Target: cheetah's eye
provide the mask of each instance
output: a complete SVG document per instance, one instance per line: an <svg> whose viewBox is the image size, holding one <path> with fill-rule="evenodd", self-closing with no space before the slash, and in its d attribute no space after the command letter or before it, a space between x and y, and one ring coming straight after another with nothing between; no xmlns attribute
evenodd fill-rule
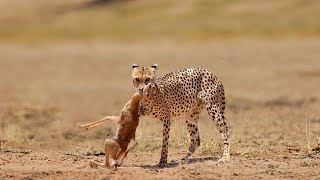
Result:
<svg viewBox="0 0 320 180"><path fill-rule="evenodd" d="M137 78L135 78L135 81L139 82L139 79Z"/></svg>
<svg viewBox="0 0 320 180"><path fill-rule="evenodd" d="M148 82L149 84L150 78L146 78L145 83L147 86Z"/></svg>

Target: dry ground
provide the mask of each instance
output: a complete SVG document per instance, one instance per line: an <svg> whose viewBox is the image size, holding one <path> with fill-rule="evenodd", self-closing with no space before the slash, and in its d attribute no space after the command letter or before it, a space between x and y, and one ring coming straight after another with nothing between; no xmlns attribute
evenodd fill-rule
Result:
<svg viewBox="0 0 320 180"><path fill-rule="evenodd" d="M159 0L155 1L137 0L70 0L66 1L38 0L19 1L9 0L0 0L0 179L259 179L320 179L320 90L320 41L319 0L232 0ZM201 144L190 164L182 164L178 161L185 155L189 140L183 120L177 119L172 125L169 153L169 168L159 169L153 166L158 163L162 138L162 123L152 119L142 119L137 131L138 143L130 153L122 167L117 171L105 169L91 169L86 166L89 160L103 161L102 145L105 138L112 137L116 131L113 122L87 132L79 128L80 124L96 120L107 114L118 114L133 92L130 75L132 62L144 65L159 64L158 76L183 68L196 67L204 67L216 74L224 82L227 99L227 117L232 140L232 162L225 164L216 163L222 152L221 142L216 129L206 112L202 112L200 124Z"/></svg>
<svg viewBox="0 0 320 180"><path fill-rule="evenodd" d="M320 44L318 39L298 39L266 40L254 38L245 40L223 41L207 43L178 44L172 43L102 43L98 42L84 43L57 43L33 45L0 44L0 113L1 117L0 128L0 139L2 143L0 154L0 179L7 179L109 179L195 179L211 178L234 179L260 178L267 179L276 178L319 179L320 175L320 135L320 84ZM123 166L117 171L102 169L95 170L84 166L91 159L103 161L101 153L104 138L112 137L115 131L115 125L111 123L87 132L77 127L83 123L95 120L106 114L117 114L133 93L130 76L132 63L147 65L155 63L159 64L158 76L179 69L191 67L204 67L213 72L224 82L227 99L227 116L232 138L232 162L218 165L217 160L221 154L220 139L215 127L206 112L201 114L200 129L202 144L190 164L179 164L179 159L186 153L188 142L185 124L179 119L173 123L169 152L170 167L163 169L152 167L159 161L162 131L160 122L150 119L142 119L137 134L138 144L129 154Z"/></svg>

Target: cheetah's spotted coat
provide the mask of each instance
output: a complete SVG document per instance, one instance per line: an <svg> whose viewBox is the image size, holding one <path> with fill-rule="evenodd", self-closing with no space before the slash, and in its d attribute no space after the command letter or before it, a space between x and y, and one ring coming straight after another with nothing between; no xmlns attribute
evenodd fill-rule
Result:
<svg viewBox="0 0 320 180"><path fill-rule="evenodd" d="M191 141L188 154L184 159L188 159L195 151L200 144L200 141L198 125L199 115L205 106L221 135L224 144L223 157L218 161L229 161L230 157L229 148L230 150L229 144L230 140L228 130L226 123L225 110L225 95L223 86L220 80L210 72L202 68L193 68L181 70L167 74L159 79L156 79L155 72L157 68L157 64L150 67L140 67L136 65L133 65L133 83L137 90L143 93L143 89L148 85L152 85L154 89L153 93L142 99L140 103L140 115L158 119L163 121L163 141L160 161L159 166L163 167L167 164L169 134L171 121L171 118L180 116L184 116L187 124L187 128L189 132Z"/></svg>

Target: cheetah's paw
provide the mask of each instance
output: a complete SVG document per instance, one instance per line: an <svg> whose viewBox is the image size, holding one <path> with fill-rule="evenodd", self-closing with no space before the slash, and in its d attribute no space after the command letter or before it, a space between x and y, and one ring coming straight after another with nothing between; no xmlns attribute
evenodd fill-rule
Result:
<svg viewBox="0 0 320 180"><path fill-rule="evenodd" d="M224 156L218 160L218 163L222 163L221 164L230 162L230 157L226 157Z"/></svg>
<svg viewBox="0 0 320 180"><path fill-rule="evenodd" d="M163 168L167 166L167 163L165 162L160 162L158 165L159 168Z"/></svg>

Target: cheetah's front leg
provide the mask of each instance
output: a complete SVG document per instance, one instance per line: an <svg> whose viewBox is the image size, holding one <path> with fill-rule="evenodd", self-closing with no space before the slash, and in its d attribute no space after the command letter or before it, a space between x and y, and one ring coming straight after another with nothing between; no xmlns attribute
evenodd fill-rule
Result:
<svg viewBox="0 0 320 180"><path fill-rule="evenodd" d="M161 168L165 167L167 164L168 148L169 137L170 127L171 121L169 117L168 117L164 119L163 120L163 139L161 155L160 161L158 165Z"/></svg>

